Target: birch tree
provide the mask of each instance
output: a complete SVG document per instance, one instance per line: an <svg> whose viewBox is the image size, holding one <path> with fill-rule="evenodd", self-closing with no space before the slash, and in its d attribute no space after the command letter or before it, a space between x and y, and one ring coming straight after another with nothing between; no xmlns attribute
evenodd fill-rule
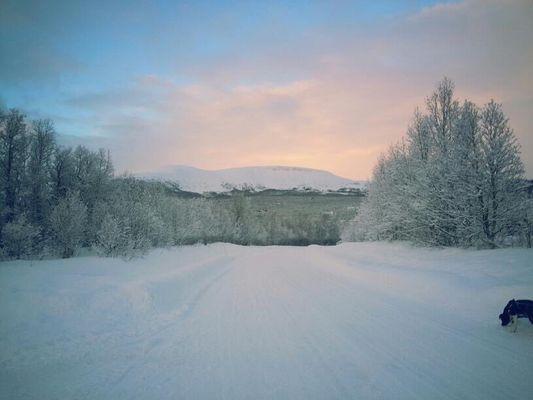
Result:
<svg viewBox="0 0 533 400"><path fill-rule="evenodd" d="M2 212L1 219L3 223L9 223L16 217L16 208L19 204L22 190L25 170L25 165L27 158L27 132L23 114L14 108L3 119L0 132L0 165Z"/></svg>
<svg viewBox="0 0 533 400"><path fill-rule="evenodd" d="M524 187L524 170L520 157L520 148L504 114L501 105L491 101L480 110L473 102L466 101L460 106L453 94L454 88L453 83L445 78L426 102L426 115L416 109L412 122L407 131L407 140L391 147L388 153L379 160L374 172L367 197L357 217L358 226L352 227L354 234L344 234L369 239L408 240L419 243L442 246L480 246L495 247L510 240L514 241L527 238L530 227Z"/></svg>
<svg viewBox="0 0 533 400"><path fill-rule="evenodd" d="M520 155L520 148L504 114L501 105L492 100L482 109L481 120L481 154L482 168L481 173L482 193L480 197L481 219L483 230L483 239L490 247L495 247L498 239L505 235L512 225L516 225L520 217L521 207L525 200L523 188L524 180L524 170Z"/></svg>
<svg viewBox="0 0 533 400"><path fill-rule="evenodd" d="M37 120L33 124L29 147L29 156L27 172L28 200L28 207L32 223L39 225L44 225L48 217L50 211L51 193L50 177L52 172L53 155L55 148L55 132L51 120Z"/></svg>

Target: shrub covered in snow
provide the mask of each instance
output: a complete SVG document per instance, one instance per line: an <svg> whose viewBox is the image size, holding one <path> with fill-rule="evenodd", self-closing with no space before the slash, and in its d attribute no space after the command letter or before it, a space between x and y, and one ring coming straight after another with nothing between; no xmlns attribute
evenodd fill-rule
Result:
<svg viewBox="0 0 533 400"><path fill-rule="evenodd" d="M13 221L6 224L2 230L2 244L4 247L4 256L7 257L20 258L24 256L31 255L34 253L36 244L39 234L39 229L28 222L28 221L25 215L20 215Z"/></svg>

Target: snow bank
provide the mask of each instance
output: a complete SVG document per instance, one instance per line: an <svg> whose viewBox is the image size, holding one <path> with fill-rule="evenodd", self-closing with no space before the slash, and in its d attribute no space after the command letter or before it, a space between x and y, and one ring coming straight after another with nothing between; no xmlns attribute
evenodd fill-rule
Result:
<svg viewBox="0 0 533 400"><path fill-rule="evenodd" d="M244 247L220 244L160 250L130 262L92 257L32 262L23 261L0 263L0 399L149 399L526 399L533 393L533 325L521 319L516 335L499 325L498 315L509 298L533 298L532 250L519 249L480 251L416 249L402 244L361 243L327 247Z"/></svg>

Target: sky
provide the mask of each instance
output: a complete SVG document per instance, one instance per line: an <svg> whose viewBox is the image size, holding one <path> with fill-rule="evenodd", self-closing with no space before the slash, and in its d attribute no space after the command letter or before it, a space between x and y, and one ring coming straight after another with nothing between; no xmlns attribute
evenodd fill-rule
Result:
<svg viewBox="0 0 533 400"><path fill-rule="evenodd" d="M0 4L0 106L21 109L31 118L52 118L61 144L110 148L117 172L144 172L170 165L187 165L207 169L263 165L285 165L323 169L351 179L369 179L379 155L403 137L416 107L424 109L425 101L445 75L454 81L458 100L469 99L482 106L491 99L501 103L521 146L527 176L533 179L533 0L397 1L123 1L41 1L3 0Z"/></svg>

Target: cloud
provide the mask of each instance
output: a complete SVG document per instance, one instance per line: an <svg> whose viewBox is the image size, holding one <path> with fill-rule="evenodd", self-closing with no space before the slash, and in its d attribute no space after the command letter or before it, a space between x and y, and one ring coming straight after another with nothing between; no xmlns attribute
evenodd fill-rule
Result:
<svg viewBox="0 0 533 400"><path fill-rule="evenodd" d="M503 104L519 139L529 175L533 177L533 138L531 134L533 99L533 4L529 1L470 0L432 6L411 15L401 15L375 20L375 24L355 23L346 18L337 24L332 21L302 27L292 37L290 27L278 23L279 32L271 33L262 25L234 45L225 51L211 48L199 58L173 64L175 75L147 74L130 79L129 84L69 97L65 105L73 110L82 110L91 121L92 133L110 147L119 168L139 171L171 164L186 164L207 168L268 164L298 165L326 169L351 178L368 178L379 154L403 136L415 106L424 107L424 101L445 74L455 81L460 99L469 98L481 105L492 97ZM188 76L186 83L174 77Z"/></svg>
<svg viewBox="0 0 533 400"><path fill-rule="evenodd" d="M412 108L399 98L388 97L396 105L384 104L383 99L390 87L332 81L310 80L297 81L286 84L239 85L231 88L223 88L212 85L196 85L183 87L166 82L159 82L153 77L150 85L136 84L127 90L128 95L117 93L105 93L73 98L68 102L72 106L93 110L97 135L105 137L102 142L111 148L119 168L137 171L178 163L214 169L232 166L265 165L280 165L309 166L335 171L344 176L366 178L377 156L387 145L391 129L395 129L398 118L402 119L400 134ZM383 105L390 108L385 116L382 110ZM166 88L163 95L157 88L162 85ZM149 98L158 98L158 102L150 103Z"/></svg>

